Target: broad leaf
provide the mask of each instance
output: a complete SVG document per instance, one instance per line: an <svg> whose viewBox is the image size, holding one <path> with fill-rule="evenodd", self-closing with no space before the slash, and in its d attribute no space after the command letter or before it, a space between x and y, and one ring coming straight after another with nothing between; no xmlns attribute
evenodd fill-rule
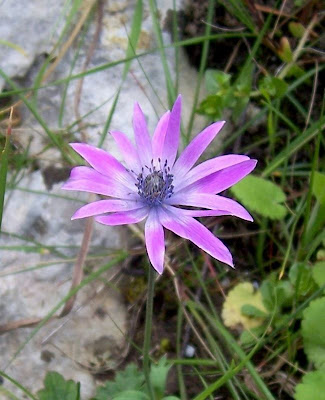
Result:
<svg viewBox="0 0 325 400"><path fill-rule="evenodd" d="M325 261L322 261L315 264L312 270L312 276L314 280L319 287L321 287L325 285Z"/></svg>
<svg viewBox="0 0 325 400"><path fill-rule="evenodd" d="M255 292L252 284L248 282L243 282L234 287L228 294L225 301L223 305L222 313L222 317L226 326L231 328L235 328L241 325L246 329L251 329L261 325L265 319L258 317L249 317L242 312L242 307L245 305L255 306L253 307L261 311L262 313L266 311L262 301L262 297L260 291Z"/></svg>
<svg viewBox="0 0 325 400"><path fill-rule="evenodd" d="M144 393L139 391L129 390L127 391L125 391L113 397L113 400L149 400L149 397Z"/></svg>
<svg viewBox="0 0 325 400"><path fill-rule="evenodd" d="M154 364L151 365L150 376L150 380L156 396L159 400L164 395L166 388L166 382L168 373L172 365L168 363L166 357L162 357L156 365Z"/></svg>
<svg viewBox="0 0 325 400"><path fill-rule="evenodd" d="M44 380L44 389L42 389L38 392L38 396L39 400L80 400L79 388L79 384L71 380L66 381L59 373L55 372L48 372Z"/></svg>
<svg viewBox="0 0 325 400"><path fill-rule="evenodd" d="M296 392L294 396L295 400L325 400L325 371L315 371L311 372L308 372L303 378L301 383L296 386Z"/></svg>
<svg viewBox="0 0 325 400"><path fill-rule="evenodd" d="M126 391L138 391L143 388L144 381L144 377L143 373L138 370L135 364L130 364L126 367L124 371L117 372L116 376L114 381L107 381L104 386L98 387L96 393L95 400L112 400L116 396Z"/></svg>
<svg viewBox="0 0 325 400"><path fill-rule="evenodd" d="M316 368L321 369L325 369L325 297L312 301L306 309L303 314L302 327L302 333L304 344L304 350L309 360L315 364Z"/></svg>
<svg viewBox="0 0 325 400"><path fill-rule="evenodd" d="M270 181L262 178L250 175L232 187L231 190L234 194L248 209L253 210L266 217L273 219L283 219L287 212L286 208L280 204L284 202L286 197L281 188Z"/></svg>
<svg viewBox="0 0 325 400"><path fill-rule="evenodd" d="M323 174L319 172L315 172L314 177L313 185L312 190L313 193L317 199L319 203L324 204L325 204L325 174Z"/></svg>

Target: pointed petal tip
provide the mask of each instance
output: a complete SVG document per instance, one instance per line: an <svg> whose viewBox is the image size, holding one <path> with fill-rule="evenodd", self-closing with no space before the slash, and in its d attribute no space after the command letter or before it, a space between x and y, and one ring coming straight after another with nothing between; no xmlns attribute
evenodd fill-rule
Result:
<svg viewBox="0 0 325 400"><path fill-rule="evenodd" d="M152 263L152 266L159 275L162 275L164 267L163 265L155 265L155 267Z"/></svg>

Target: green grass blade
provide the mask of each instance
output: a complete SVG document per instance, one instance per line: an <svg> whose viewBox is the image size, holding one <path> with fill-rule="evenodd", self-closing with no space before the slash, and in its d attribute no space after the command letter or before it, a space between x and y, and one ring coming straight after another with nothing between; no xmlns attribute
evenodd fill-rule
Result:
<svg viewBox="0 0 325 400"><path fill-rule="evenodd" d="M155 0L149 0L149 5L155 33L157 39L164 72L165 76L167 90L169 106L171 107L176 97L176 93L169 68L165 51L165 47L163 41L162 32L160 26L158 10L156 4Z"/></svg>
<svg viewBox="0 0 325 400"><path fill-rule="evenodd" d="M11 359L8 363L5 368L7 368L19 354L25 346L39 331L55 314L67 301L78 293L78 291L90 283L97 279L105 272L111 268L115 265L123 261L127 257L127 253L121 252L119 256L116 257L112 260L100 268L96 271L90 274L77 286L70 290L68 294L60 301L52 309L37 326L31 333L25 341L19 347Z"/></svg>
<svg viewBox="0 0 325 400"><path fill-rule="evenodd" d="M10 139L9 139L11 131L11 127L8 127L7 133L6 135L4 148L1 153L0 158L0 230L1 232L2 221L4 202L5 193L6 189L7 176L8 168L8 163L10 144Z"/></svg>
<svg viewBox="0 0 325 400"><path fill-rule="evenodd" d="M37 398L26 388L13 378L12 378L8 375L2 371L0 369L0 376L8 380L12 383L28 396L28 398L35 400L37 400Z"/></svg>
<svg viewBox="0 0 325 400"><path fill-rule="evenodd" d="M266 177L270 175L274 171L275 171L277 167L283 163L290 157L310 141L324 130L325 126L325 117L321 117L319 121L315 122L310 128L301 134L294 140L283 150L276 156L273 160L265 169L262 174L262 177Z"/></svg>

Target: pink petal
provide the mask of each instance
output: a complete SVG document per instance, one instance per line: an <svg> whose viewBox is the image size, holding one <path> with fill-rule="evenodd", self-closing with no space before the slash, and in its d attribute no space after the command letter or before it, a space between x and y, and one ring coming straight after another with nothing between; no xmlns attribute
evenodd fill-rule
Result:
<svg viewBox="0 0 325 400"><path fill-rule="evenodd" d="M220 131L225 123L225 121L221 121L214 123L206 128L193 139L190 143L184 150L174 165L172 173L177 176L181 177L189 171L199 158L204 151Z"/></svg>
<svg viewBox="0 0 325 400"><path fill-rule="evenodd" d="M105 225L111 225L109 226L119 225L132 224L137 223L141 221L147 216L149 211L148 207L142 207L142 208L135 210L123 212L113 213L113 214L95 217L96 221Z"/></svg>
<svg viewBox="0 0 325 400"><path fill-rule="evenodd" d="M182 213L185 215L193 217L201 217L214 216L219 217L217 216L222 216L233 215L228 212L229 211L219 210L192 210L182 209Z"/></svg>
<svg viewBox="0 0 325 400"><path fill-rule="evenodd" d="M83 191L109 196L129 199L138 198L135 185L134 186L133 191L123 185L119 182L113 179L108 177L101 174L95 170L89 167L80 166L72 169L69 180L62 186L62 189L67 190L74 190Z"/></svg>
<svg viewBox="0 0 325 400"><path fill-rule="evenodd" d="M243 206L231 199L221 196L211 194L201 193L189 193L183 194L179 193L166 200L166 203L173 205L180 205L197 207L204 208L209 208L214 210L218 210L224 213L219 215L232 215L249 221L253 221L253 219Z"/></svg>
<svg viewBox="0 0 325 400"><path fill-rule="evenodd" d="M156 209L152 208L146 221L145 228L145 234L146 246L149 258L151 263L155 269L159 274L162 274L164 265L165 246L164 237L164 231L162 226L159 221Z"/></svg>
<svg viewBox="0 0 325 400"><path fill-rule="evenodd" d="M81 143L71 143L70 146L79 154L97 171L104 175L115 179L121 182L128 187L132 187L135 181L135 179L125 168L120 162L104 150L95 147L87 144Z"/></svg>
<svg viewBox="0 0 325 400"><path fill-rule="evenodd" d="M143 207L142 202L131 201L125 200L120 200L110 199L108 200L101 200L90 203L82 207L75 212L71 219L73 220L102 214L110 212L115 212L128 211L139 208Z"/></svg>
<svg viewBox="0 0 325 400"><path fill-rule="evenodd" d="M230 166L238 164L242 162L250 159L249 157L244 155L240 155L230 154L216 157L208 160L198 165L187 173L185 176L181 176L179 177L176 173L174 180L174 185L178 191L187 186L198 180Z"/></svg>
<svg viewBox="0 0 325 400"><path fill-rule="evenodd" d="M141 170L141 166L137 151L132 143L128 138L126 135L121 132L116 131L112 131L111 134L115 140L119 149L128 168L138 174Z"/></svg>
<svg viewBox="0 0 325 400"><path fill-rule="evenodd" d="M165 138L168 126L170 115L170 111L167 111L160 119L155 130L152 140L152 145L153 159L155 160L160 158L161 159L162 158L164 142L165 142Z"/></svg>
<svg viewBox="0 0 325 400"><path fill-rule="evenodd" d="M179 193L187 193L191 192L202 193L207 193L214 194L219 193L235 184L242 179L254 169L256 165L257 161L252 159L245 161L238 164L222 169L222 170L209 175L197 181L181 190Z"/></svg>
<svg viewBox="0 0 325 400"><path fill-rule="evenodd" d="M147 165L149 167L152 159L152 150L151 139L147 128L147 124L143 113L139 105L136 103L134 107L133 124L134 131L137 150L142 166Z"/></svg>
<svg viewBox="0 0 325 400"><path fill-rule="evenodd" d="M175 102L170 114L168 126L166 135L164 145L162 156L162 160L163 164L167 159L167 164L171 169L175 161L179 144L180 131L181 109L181 95L179 95Z"/></svg>
<svg viewBox="0 0 325 400"><path fill-rule="evenodd" d="M165 228L186 239L188 239L213 257L233 267L233 263L231 254L225 245L217 238L203 225L193 218L183 213L181 209L176 209L173 207L168 206L165 208L159 208L159 218L161 223Z"/></svg>

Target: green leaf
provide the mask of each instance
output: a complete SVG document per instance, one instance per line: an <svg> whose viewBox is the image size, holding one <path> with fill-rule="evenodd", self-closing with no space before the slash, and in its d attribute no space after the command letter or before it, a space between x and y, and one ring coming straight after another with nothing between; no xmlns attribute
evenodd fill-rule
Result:
<svg viewBox="0 0 325 400"><path fill-rule="evenodd" d="M246 304L242 306L241 309L242 314L243 314L249 317L258 318L266 318L267 316L267 314L265 312L254 306L249 304Z"/></svg>
<svg viewBox="0 0 325 400"><path fill-rule="evenodd" d="M215 69L208 69L205 73L205 78L206 88L209 94L217 94L221 95L227 92L230 87L230 83L231 75Z"/></svg>
<svg viewBox="0 0 325 400"><path fill-rule="evenodd" d="M309 360L314 363L317 369L325 369L325 297L314 300L309 305L305 310L303 314L302 327L302 334L304 345L304 350Z"/></svg>
<svg viewBox="0 0 325 400"><path fill-rule="evenodd" d="M295 288L298 297L305 296L309 293L315 288L314 281L312 277L312 271L311 267L306 264L302 263L294 263L289 271L289 277L290 281Z"/></svg>
<svg viewBox="0 0 325 400"><path fill-rule="evenodd" d="M288 25L289 30L293 36L297 38L301 38L304 34L306 30L306 28L300 23L291 21Z"/></svg>
<svg viewBox="0 0 325 400"><path fill-rule="evenodd" d="M263 96L267 99L272 98L281 98L286 93L288 86L288 84L281 79L268 75L261 79L259 83L259 90Z"/></svg>
<svg viewBox="0 0 325 400"><path fill-rule="evenodd" d="M9 140L10 133L10 129L12 128L8 128L8 129L5 140L4 148L0 154L0 230L1 232L2 218L3 214L4 200L6 187L7 177L8 167L8 163L10 144L10 138Z"/></svg>
<svg viewBox="0 0 325 400"><path fill-rule="evenodd" d="M149 400L149 398L145 393L138 391L132 390L129 390L122 392L117 395L113 397L113 400ZM104 399L106 400L110 399L108 398Z"/></svg>
<svg viewBox="0 0 325 400"><path fill-rule="evenodd" d="M39 400L80 400L79 388L79 384L71 380L66 381L59 373L52 371L54 372L48 372L45 377L44 382L44 389L41 389L38 393Z"/></svg>
<svg viewBox="0 0 325 400"><path fill-rule="evenodd" d="M222 112L224 108L223 100L220 96L216 95L208 95L206 99L201 102L197 110L197 113L208 116L212 119L220 119L222 115Z"/></svg>
<svg viewBox="0 0 325 400"><path fill-rule="evenodd" d="M240 324L246 329L251 329L261 325L263 322L263 318L249 317L245 315L242 311L243 305L249 305L253 306L258 309L262 312L266 311L262 301L262 297L260 291L254 291L253 285L249 282L244 282L237 285L229 292L223 305L222 313L222 317L226 326L232 328L237 328Z"/></svg>
<svg viewBox="0 0 325 400"><path fill-rule="evenodd" d="M325 204L325 174L315 171L314 176L312 191L318 202L322 204Z"/></svg>
<svg viewBox="0 0 325 400"><path fill-rule="evenodd" d="M289 63L293 61L293 53L291 48L290 43L287 37L282 37L280 41L280 47L278 51L278 54L282 61Z"/></svg>
<svg viewBox="0 0 325 400"><path fill-rule="evenodd" d="M264 333L265 329L265 326L263 325L256 328L254 328L250 330L246 330L241 333L240 338L240 344L242 344L244 346L249 346L255 344L257 340L258 341L260 336Z"/></svg>
<svg viewBox="0 0 325 400"><path fill-rule="evenodd" d="M325 371L312 371L314 372L309 372L302 378L302 382L296 386L296 391L294 396L295 400L325 400Z"/></svg>
<svg viewBox="0 0 325 400"><path fill-rule="evenodd" d="M320 287L324 285L325 285L325 261L322 261L315 264L312 270L312 276L317 285Z"/></svg>
<svg viewBox="0 0 325 400"><path fill-rule="evenodd" d="M95 399L98 400L110 400L114 398L118 395L126 391L138 391L142 389L144 382L144 377L143 373L138 370L136 364L130 363L125 369L124 371L120 371L116 373L115 381L107 381L104 386L101 386L97 388Z"/></svg>
<svg viewBox="0 0 325 400"><path fill-rule="evenodd" d="M236 197L249 209L253 210L266 217L273 219L283 219L287 212L286 208L282 205L278 203L284 202L286 198L284 193L281 188L270 181L263 178L250 175L245 178L231 188L231 190Z"/></svg>
<svg viewBox="0 0 325 400"><path fill-rule="evenodd" d="M164 355L155 366L154 364L151 365L150 376L150 381L157 398L160 398L165 394L167 376L170 369L172 365L167 362L167 359Z"/></svg>

